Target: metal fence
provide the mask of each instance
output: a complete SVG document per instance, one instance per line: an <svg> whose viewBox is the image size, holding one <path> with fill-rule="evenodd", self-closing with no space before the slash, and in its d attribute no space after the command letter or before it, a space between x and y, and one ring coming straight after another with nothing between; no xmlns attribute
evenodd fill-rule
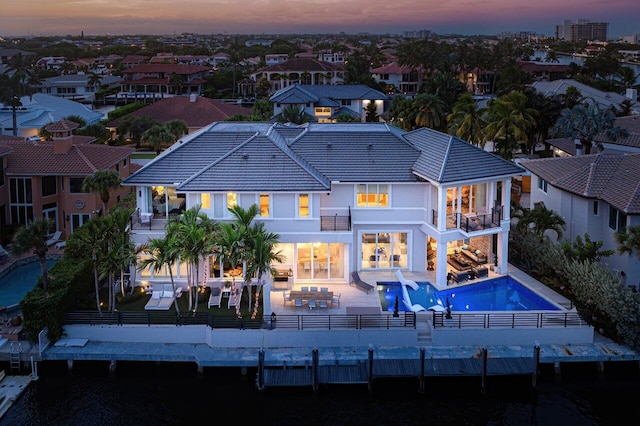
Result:
<svg viewBox="0 0 640 426"><path fill-rule="evenodd" d="M65 324L70 325L82 324L87 325L165 325L169 324L178 326L189 325L206 325L213 329L286 329L295 330L368 329L416 328L416 314L412 312L405 312L397 317L385 314L312 315L272 315L266 318L253 320L249 319L227 318L217 317L206 312L176 314L171 312L105 312L101 314L96 311L71 311L65 315Z"/></svg>
<svg viewBox="0 0 640 426"><path fill-rule="evenodd" d="M586 327L590 325L581 318L577 312L540 313L530 312L496 313L486 313L482 314L472 313L452 313L448 319L445 312L433 312L433 327L464 328L481 328L485 329L494 328L528 328L571 327Z"/></svg>

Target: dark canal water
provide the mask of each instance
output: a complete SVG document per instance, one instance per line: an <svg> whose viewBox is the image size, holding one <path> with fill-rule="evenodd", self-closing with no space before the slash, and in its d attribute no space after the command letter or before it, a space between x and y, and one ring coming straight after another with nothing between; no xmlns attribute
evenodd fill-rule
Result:
<svg viewBox="0 0 640 426"><path fill-rule="evenodd" d="M115 373L109 375L107 363L76 362L71 373L64 362L46 362L39 365L40 380L33 383L0 421L0 425L180 425L207 424L262 425L422 425L640 425L640 388L639 365L634 362L607 363L604 376L598 375L594 364L571 365L563 364L560 380L551 366L543 365L536 389L531 389L531 377L489 377L485 395L480 392L480 378L429 379L425 393L419 393L417 378L375 380L371 396L366 385L335 385L321 387L315 395L311 388L268 388L259 393L255 386L255 370L250 369L243 376L239 368L206 368L200 377L191 364L119 363Z"/></svg>

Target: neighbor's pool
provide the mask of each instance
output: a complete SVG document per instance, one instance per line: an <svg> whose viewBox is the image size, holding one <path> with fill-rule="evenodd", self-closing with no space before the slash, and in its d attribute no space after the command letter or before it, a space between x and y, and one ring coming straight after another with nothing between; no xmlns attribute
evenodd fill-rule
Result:
<svg viewBox="0 0 640 426"><path fill-rule="evenodd" d="M504 276L458 287L439 291L428 282L417 282L419 289L413 290L407 286L407 291L412 304L419 304L428 309L432 306L438 304L444 307L448 298L452 311L500 311L523 310L561 310L559 308L509 276ZM399 282L378 282L378 290L380 294L383 310L393 312L396 295L398 297L398 311L410 311L403 301L402 289Z"/></svg>
<svg viewBox="0 0 640 426"><path fill-rule="evenodd" d="M11 271L7 275L0 279L0 305L8 307L17 306L27 293L35 287L37 280L41 275L39 262L36 261L31 263L21 266ZM47 261L47 271L57 262L54 260L52 261Z"/></svg>

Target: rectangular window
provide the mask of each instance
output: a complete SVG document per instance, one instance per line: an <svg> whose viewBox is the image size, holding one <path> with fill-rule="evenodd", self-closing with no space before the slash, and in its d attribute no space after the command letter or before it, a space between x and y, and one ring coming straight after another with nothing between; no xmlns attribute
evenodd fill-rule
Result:
<svg viewBox="0 0 640 426"><path fill-rule="evenodd" d="M358 184L357 187L356 205L359 207L388 207L389 195L389 185L385 184Z"/></svg>
<svg viewBox="0 0 640 426"><path fill-rule="evenodd" d="M538 178L538 189L542 190L543 192L547 193L548 185L547 181L541 178Z"/></svg>
<svg viewBox="0 0 640 426"><path fill-rule="evenodd" d="M69 178L69 187L70 193L88 193L88 191L83 191L82 188L82 184L84 180L84 178Z"/></svg>
<svg viewBox="0 0 640 426"><path fill-rule="evenodd" d="M309 201L309 194L299 194L298 199L298 213L299 217L308 217L310 216Z"/></svg>
<svg viewBox="0 0 640 426"><path fill-rule="evenodd" d="M610 229L622 232L626 229L626 215L619 210L612 206L609 206L609 225Z"/></svg>
<svg viewBox="0 0 640 426"><path fill-rule="evenodd" d="M42 197L54 195L57 193L56 178L55 176L45 176L41 178L41 183L42 189L41 187Z"/></svg>
<svg viewBox="0 0 640 426"><path fill-rule="evenodd" d="M209 193L203 193L200 195L201 201L201 208L204 209L210 209L211 207L211 197Z"/></svg>
<svg viewBox="0 0 640 426"><path fill-rule="evenodd" d="M270 215L270 199L269 194L260 194L259 198L260 216L263 217L269 217Z"/></svg>
<svg viewBox="0 0 640 426"><path fill-rule="evenodd" d="M25 224L34 219L32 192L32 183L31 178L9 178L10 194L10 210L12 223L17 224Z"/></svg>
<svg viewBox="0 0 640 426"><path fill-rule="evenodd" d="M344 99L342 100L341 101L341 105L344 106L351 106L352 102L350 99Z"/></svg>
<svg viewBox="0 0 640 426"><path fill-rule="evenodd" d="M331 113L332 112L330 107L315 107L314 110L316 115L330 115Z"/></svg>
<svg viewBox="0 0 640 426"><path fill-rule="evenodd" d="M237 207L237 194L235 193L227 193L227 209L230 209L235 207L236 205Z"/></svg>
<svg viewBox="0 0 640 426"><path fill-rule="evenodd" d="M598 201L594 201L593 204L593 215L598 215L599 204Z"/></svg>
<svg viewBox="0 0 640 426"><path fill-rule="evenodd" d="M361 249L362 253L361 260L361 269L380 269L403 268L409 268L407 255L408 249L408 233L404 232L382 232L380 233L363 233L361 237Z"/></svg>

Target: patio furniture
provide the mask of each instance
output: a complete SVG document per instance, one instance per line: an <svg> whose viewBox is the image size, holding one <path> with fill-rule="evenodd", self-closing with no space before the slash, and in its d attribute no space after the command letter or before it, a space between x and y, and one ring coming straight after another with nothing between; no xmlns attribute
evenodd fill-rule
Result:
<svg viewBox="0 0 640 426"><path fill-rule="evenodd" d="M302 308L303 306L303 304L302 299L295 299L294 302L294 306L297 308Z"/></svg>
<svg viewBox="0 0 640 426"><path fill-rule="evenodd" d="M221 307L222 291L223 290L219 287L212 287L208 303L208 308L211 308L212 306L216 306L219 308Z"/></svg>
<svg viewBox="0 0 640 426"><path fill-rule="evenodd" d="M321 287L320 290L322 292L326 292L328 291L328 287Z"/></svg>
<svg viewBox="0 0 640 426"><path fill-rule="evenodd" d="M370 284L363 281L360 277L357 271L353 271L351 275L352 275L352 279L351 284L368 293L374 289L374 286Z"/></svg>
<svg viewBox="0 0 640 426"><path fill-rule="evenodd" d="M290 291L284 291L283 294L283 300L285 306L287 303L292 301L290 293Z"/></svg>
<svg viewBox="0 0 640 426"><path fill-rule="evenodd" d="M310 310L315 309L317 305L316 304L316 300L314 299L309 299L307 303Z"/></svg>
<svg viewBox="0 0 640 426"><path fill-rule="evenodd" d="M303 286L300 291L309 291L309 287L307 286Z"/></svg>
<svg viewBox="0 0 640 426"><path fill-rule="evenodd" d="M312 286L311 288L310 286L310 291L318 291L318 287L314 286Z"/></svg>
<svg viewBox="0 0 640 426"><path fill-rule="evenodd" d="M461 254L470 260L478 264L483 264L487 263L488 259L487 260L487 255L482 252L478 249L468 246L462 246Z"/></svg>
<svg viewBox="0 0 640 426"><path fill-rule="evenodd" d="M332 306L335 305L339 306L340 305L340 301L341 293L335 293L332 298Z"/></svg>
<svg viewBox="0 0 640 426"><path fill-rule="evenodd" d="M318 307L322 309L324 308L324 309L328 308L328 304L326 300L319 300L318 303Z"/></svg>
<svg viewBox="0 0 640 426"><path fill-rule="evenodd" d="M488 277L488 268L486 267L479 266L472 268L472 272L475 278L479 278Z"/></svg>
<svg viewBox="0 0 640 426"><path fill-rule="evenodd" d="M46 245L49 246L53 245L61 241L61 231L57 231L53 234L52 234L50 238L46 241Z"/></svg>

